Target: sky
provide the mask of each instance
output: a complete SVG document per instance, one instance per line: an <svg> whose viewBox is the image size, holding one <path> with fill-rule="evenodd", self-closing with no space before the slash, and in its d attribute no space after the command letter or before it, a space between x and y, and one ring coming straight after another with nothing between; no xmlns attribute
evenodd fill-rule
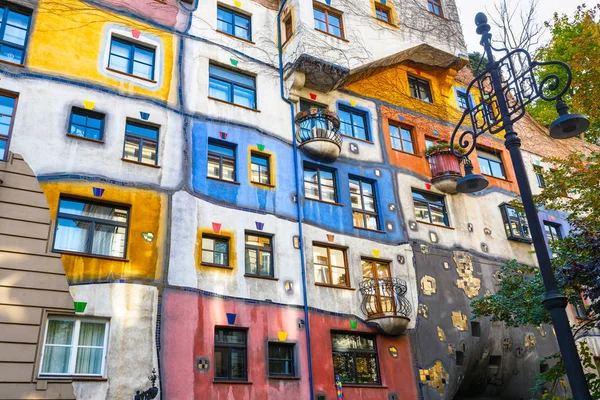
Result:
<svg viewBox="0 0 600 400"><path fill-rule="evenodd" d="M457 4L462 25L463 31L469 52L480 51L481 47L479 43L480 36L476 34L474 20L476 14L481 11L485 13L489 16L494 9L494 5L498 0L455 0ZM572 15L576 9L577 5L587 2L588 6L594 4L594 0L565 0L539 0L539 5L538 18L542 21L550 21L555 11L556 12ZM530 0L511 0L510 4L514 7L527 7ZM545 32L545 39L549 40L549 33ZM492 35L495 29L492 25Z"/></svg>

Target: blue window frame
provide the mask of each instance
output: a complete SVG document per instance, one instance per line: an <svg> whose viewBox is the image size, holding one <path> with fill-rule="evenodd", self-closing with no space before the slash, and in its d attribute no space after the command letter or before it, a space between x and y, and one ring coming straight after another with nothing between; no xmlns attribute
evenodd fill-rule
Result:
<svg viewBox="0 0 600 400"><path fill-rule="evenodd" d="M465 91L461 90L456 90L456 94L458 107L462 110L466 110L467 109L469 104L468 99L467 93Z"/></svg>
<svg viewBox="0 0 600 400"><path fill-rule="evenodd" d="M348 136L367 141L370 141L367 119L368 114L366 112L350 107L340 105L338 109L338 116L340 120L340 133L343 135Z"/></svg>
<svg viewBox="0 0 600 400"><path fill-rule="evenodd" d="M112 37L109 57L108 68L120 72L148 80L154 80L155 53L155 49L114 37Z"/></svg>
<svg viewBox="0 0 600 400"><path fill-rule="evenodd" d="M0 93L0 161L6 161L8 157L8 151L13 124L17 100L17 96L12 94L4 93Z"/></svg>
<svg viewBox="0 0 600 400"><path fill-rule="evenodd" d="M31 12L7 6L0 7L1 16L0 37L0 60L18 64L23 64L29 29L30 28Z"/></svg>
<svg viewBox="0 0 600 400"><path fill-rule="evenodd" d="M146 164L158 165L158 142L159 128L154 126L149 125L133 121L127 121L126 126L123 157L124 159Z"/></svg>
<svg viewBox="0 0 600 400"><path fill-rule="evenodd" d="M247 75L241 74L222 68L210 64L209 69L209 96L215 99L254 109L256 109L256 89L255 78Z"/></svg>
<svg viewBox="0 0 600 400"><path fill-rule="evenodd" d="M75 136L99 141L103 141L104 121L105 117L104 114L76 107L73 107L71 112L70 121L69 134Z"/></svg>
<svg viewBox="0 0 600 400"><path fill-rule="evenodd" d="M251 17L234 11L230 9L219 6L217 8L217 30L239 38L251 41Z"/></svg>

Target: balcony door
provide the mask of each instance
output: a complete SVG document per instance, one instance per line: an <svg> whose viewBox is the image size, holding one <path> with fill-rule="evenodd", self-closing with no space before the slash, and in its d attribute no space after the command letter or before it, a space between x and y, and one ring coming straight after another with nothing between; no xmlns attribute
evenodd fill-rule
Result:
<svg viewBox="0 0 600 400"><path fill-rule="evenodd" d="M366 259L362 259L363 281L370 282L368 285L371 289L365 298L367 310L370 317L378 314L391 313L395 313L396 310L394 298L394 293L390 270L390 264L386 262Z"/></svg>

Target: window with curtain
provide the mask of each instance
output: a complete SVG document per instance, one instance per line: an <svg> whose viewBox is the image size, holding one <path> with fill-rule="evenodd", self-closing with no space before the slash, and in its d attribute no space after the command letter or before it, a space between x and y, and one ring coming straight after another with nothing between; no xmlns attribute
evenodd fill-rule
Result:
<svg viewBox="0 0 600 400"><path fill-rule="evenodd" d="M70 122L69 134L75 136L99 141L103 141L104 122L105 116L104 114L77 107L72 107Z"/></svg>
<svg viewBox="0 0 600 400"><path fill-rule="evenodd" d="M477 148L477 155L480 167L481 173L485 175L491 176L502 179L506 179L506 176L502 160L500 154L494 153L487 151Z"/></svg>
<svg viewBox="0 0 600 400"><path fill-rule="evenodd" d="M6 161L8 158L8 152L12 130L17 100L17 96L6 93L0 93L0 161Z"/></svg>
<svg viewBox="0 0 600 400"><path fill-rule="evenodd" d="M245 248L246 270L246 274L267 277L273 277L274 275L273 257L272 238L273 237L269 236L251 233L245 233Z"/></svg>
<svg viewBox="0 0 600 400"><path fill-rule="evenodd" d="M431 103L433 103L430 86L429 82L411 75L409 75L408 80L410 92L412 97Z"/></svg>
<svg viewBox="0 0 600 400"><path fill-rule="evenodd" d="M349 181L353 218L353 227L374 230L379 230L379 218L377 210L377 205L375 189L375 183L364 179L351 177Z"/></svg>
<svg viewBox="0 0 600 400"><path fill-rule="evenodd" d="M128 229L128 222L129 208L125 207L68 198L60 198L57 215L55 235L53 249L57 252L70 252L110 257L125 258Z"/></svg>
<svg viewBox="0 0 600 400"><path fill-rule="evenodd" d="M40 375L70 375L103 376L108 338L108 321L53 316L49 316L47 323L43 348Z"/></svg>
<svg viewBox="0 0 600 400"><path fill-rule="evenodd" d="M217 30L248 41L251 41L251 17L224 7L218 5L217 10Z"/></svg>
<svg viewBox="0 0 600 400"><path fill-rule="evenodd" d="M304 169L304 183L305 197L309 199L319 200L330 203L336 203L337 201L336 185L335 170L332 170L320 167L305 164Z"/></svg>
<svg viewBox="0 0 600 400"><path fill-rule="evenodd" d="M267 155L258 154L253 152L251 155L251 182L267 185L271 185L270 172L270 157Z"/></svg>
<svg viewBox="0 0 600 400"><path fill-rule="evenodd" d="M392 147L393 149L413 154L415 153L412 134L411 130L405 127L392 124L389 124L389 129Z"/></svg>
<svg viewBox="0 0 600 400"><path fill-rule="evenodd" d="M269 377L294 377L295 375L294 344L271 342L268 345L268 355Z"/></svg>
<svg viewBox="0 0 600 400"><path fill-rule="evenodd" d="M149 47L138 42L134 42L112 36L108 65L108 69L130 75L147 80L154 81L155 59L155 55L156 49Z"/></svg>
<svg viewBox="0 0 600 400"><path fill-rule="evenodd" d="M125 134L123 158L129 160L145 164L158 165L158 143L159 129L158 127L133 121L127 121Z"/></svg>
<svg viewBox="0 0 600 400"><path fill-rule="evenodd" d="M530 243L532 242L531 235L526 217L521 213L517 212L514 208L503 202L500 207L507 237L510 240L520 241Z"/></svg>
<svg viewBox="0 0 600 400"><path fill-rule="evenodd" d="M380 381L379 366L376 342L375 336L344 333L331 333L333 365L335 376L339 376L342 383L352 384L379 385Z"/></svg>
<svg viewBox="0 0 600 400"><path fill-rule="evenodd" d="M19 7L5 5L3 4L0 8L1 17L0 22L0 31L1 35L0 42L0 60L6 61L12 63L19 64L23 64L30 26L31 15L31 11L23 9Z"/></svg>
<svg viewBox="0 0 600 400"><path fill-rule="evenodd" d="M313 263L315 278L315 284L321 284L348 287L350 286L348 268L348 264L345 249L336 247L314 244L313 247Z"/></svg>
<svg viewBox="0 0 600 400"><path fill-rule="evenodd" d="M338 116L340 120L340 126L339 133L343 135L367 141L369 141L370 137L368 129L367 118L368 114L365 112L354 108L343 106L339 106L338 111Z"/></svg>
<svg viewBox="0 0 600 400"><path fill-rule="evenodd" d="M421 192L413 190L412 193L416 220L437 225L450 226L446 207L444 197L429 193Z"/></svg>
<svg viewBox="0 0 600 400"><path fill-rule="evenodd" d="M235 168L236 164L236 150L234 146L226 145L215 141L209 140L208 145L208 177L233 182L236 178Z"/></svg>
<svg viewBox="0 0 600 400"><path fill-rule="evenodd" d="M215 328L214 366L215 380L234 380L247 381L247 331L238 329Z"/></svg>
<svg viewBox="0 0 600 400"><path fill-rule="evenodd" d="M249 108L256 109L256 83L254 77L239 73L213 65L209 65L209 97L215 99Z"/></svg>

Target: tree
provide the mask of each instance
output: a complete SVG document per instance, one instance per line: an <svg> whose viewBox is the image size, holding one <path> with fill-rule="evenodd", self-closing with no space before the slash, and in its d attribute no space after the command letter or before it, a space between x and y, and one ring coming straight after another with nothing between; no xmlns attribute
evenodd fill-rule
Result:
<svg viewBox="0 0 600 400"><path fill-rule="evenodd" d="M572 90L564 99L571 107L571 112L582 113L590 119L591 125L585 136L586 140L595 143L600 142L600 104L597 100L597 93L600 86L600 26L600 4L588 9L584 4L578 7L573 17L555 14L552 22L545 24L551 30L552 38L548 44L540 49L539 56L540 61L558 60L566 63L571 67L573 74ZM553 104L543 101L537 101L528 110L539 122L547 126L557 117ZM566 78L565 72L561 69L553 67L547 67L539 70L539 77L545 76L549 73L555 73L562 79Z"/></svg>
<svg viewBox="0 0 600 400"><path fill-rule="evenodd" d="M468 54L469 61L468 65L471 70L475 76L482 72L486 69L486 65L487 59L479 52L472 52ZM481 60L482 58L483 56L483 61Z"/></svg>
<svg viewBox="0 0 600 400"><path fill-rule="evenodd" d="M535 56L538 50L538 47L545 31L544 25L540 23L537 17L537 12L539 5L539 0L530 0L528 5L525 7L522 1L517 1L518 7L513 7L510 0L499 0L494 4L494 9L490 14L490 18L493 24L498 28L499 32L493 39L495 43L499 43L505 48L510 49L522 48Z"/></svg>

